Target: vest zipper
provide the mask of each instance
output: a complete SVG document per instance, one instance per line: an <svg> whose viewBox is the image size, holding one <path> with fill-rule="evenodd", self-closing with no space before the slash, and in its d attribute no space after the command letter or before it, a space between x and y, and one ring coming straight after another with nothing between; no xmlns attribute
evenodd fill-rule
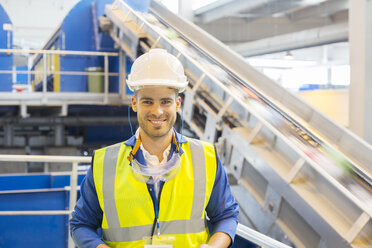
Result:
<svg viewBox="0 0 372 248"><path fill-rule="evenodd" d="M155 231L157 228L157 236L160 237L160 223L158 219L159 218L159 214L160 208L159 210L161 194L163 187L164 183L162 182L161 181L159 192L159 199L157 202L155 192L152 187L148 184L147 183L147 188L152 200L154 209L155 217L152 230L151 242L152 240L152 236L155 235ZM156 207L155 205L156 203Z"/></svg>
<svg viewBox="0 0 372 248"><path fill-rule="evenodd" d="M165 182L160 181L159 196L158 196L159 198L157 203L158 205L158 216L160 213L160 203L162 190ZM159 219L157 219L158 236L159 239L160 236L160 226Z"/></svg>
<svg viewBox="0 0 372 248"><path fill-rule="evenodd" d="M155 210L155 205L154 207L155 202L154 195L152 192L153 191L150 185L149 184L145 184L147 185L147 188L153 203L154 213L155 217L154 219L153 226L151 234L151 242L152 240L152 236L154 235L157 221Z"/></svg>

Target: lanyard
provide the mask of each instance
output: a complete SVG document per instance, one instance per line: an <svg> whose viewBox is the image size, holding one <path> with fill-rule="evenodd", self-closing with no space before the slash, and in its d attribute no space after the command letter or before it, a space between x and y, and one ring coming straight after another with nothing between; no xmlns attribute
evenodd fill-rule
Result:
<svg viewBox="0 0 372 248"><path fill-rule="evenodd" d="M127 158L131 163L134 158L134 156L137 152L140 147L142 141L140 136L139 134L136 142L132 150ZM173 139L173 143L175 144L177 152L180 153L180 150L181 144L177 141L176 136L174 133L172 139Z"/></svg>
<svg viewBox="0 0 372 248"><path fill-rule="evenodd" d="M158 239L160 236L160 230L159 226L160 228L159 219L159 213L157 201L157 198L154 190L151 187L152 196L153 194L154 204L155 216L156 220L157 230Z"/></svg>

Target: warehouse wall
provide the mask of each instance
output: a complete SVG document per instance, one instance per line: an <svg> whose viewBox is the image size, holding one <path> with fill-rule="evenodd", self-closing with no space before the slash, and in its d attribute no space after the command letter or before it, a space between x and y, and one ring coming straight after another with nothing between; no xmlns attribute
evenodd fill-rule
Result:
<svg viewBox="0 0 372 248"><path fill-rule="evenodd" d="M349 127L349 94L348 90L311 90L307 91L301 91L297 94L305 100L324 113L329 117L345 127Z"/></svg>

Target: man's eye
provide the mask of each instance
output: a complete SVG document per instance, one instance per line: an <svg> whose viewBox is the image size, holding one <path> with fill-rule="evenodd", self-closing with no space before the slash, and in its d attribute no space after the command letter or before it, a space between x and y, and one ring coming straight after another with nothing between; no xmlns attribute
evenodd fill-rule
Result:
<svg viewBox="0 0 372 248"><path fill-rule="evenodd" d="M173 102L170 100L164 100L163 99L162 104L170 104Z"/></svg>
<svg viewBox="0 0 372 248"><path fill-rule="evenodd" d="M153 102L149 101L143 101L144 104L151 104Z"/></svg>

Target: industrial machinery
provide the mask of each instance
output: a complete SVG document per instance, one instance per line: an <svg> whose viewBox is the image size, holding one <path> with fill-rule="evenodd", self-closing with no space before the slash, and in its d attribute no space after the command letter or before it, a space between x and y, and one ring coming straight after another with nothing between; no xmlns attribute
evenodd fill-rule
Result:
<svg viewBox="0 0 372 248"><path fill-rule="evenodd" d="M12 27L12 23L8 15L0 4L0 25L1 23L0 30L0 49L12 49L13 47L12 36L13 38ZM13 61L13 54L7 53L2 53L0 56L0 66L3 70L12 71ZM11 74L0 74L0 91L8 91L8 92L12 91L12 79Z"/></svg>
<svg viewBox="0 0 372 248"><path fill-rule="evenodd" d="M45 44L42 49L47 50L89 51L100 52L117 52L113 45L112 39L103 33L99 33L98 18L104 14L104 5L112 1L100 1L84 0L75 5ZM57 92L84 92L88 91L88 81L86 75L80 75L76 73L86 71L101 72L101 81L103 84L103 70L106 63L103 56L89 56L84 53L80 54L48 54L45 58L39 53L33 58L32 65L32 69L35 73L32 81L33 86L36 91L42 91L42 87L44 66L44 60L46 60L47 68L47 90ZM108 56L108 66L110 73L118 72L118 56ZM109 79L109 92L118 92L118 76L111 76ZM103 92L103 86L96 88L96 92Z"/></svg>
<svg viewBox="0 0 372 248"><path fill-rule="evenodd" d="M100 32L97 18L104 15L104 6L113 1L105 0L82 0L75 5L40 50L11 49L11 31L5 31L1 30L0 77L4 78L0 86L1 94L0 99L0 132L4 135L0 135L0 145L4 147L0 153L19 154L54 154L77 155L85 153L91 154L92 150L103 145L127 138L130 134L127 118L128 114L129 92L125 87L119 88L119 70L129 70L130 63L120 63L124 66L119 69L119 60L127 60L119 55L118 50L113 41L108 34ZM13 54L28 54L30 59L29 67L22 70L13 70ZM33 171L43 171L43 166L19 164L19 166L5 166L2 172ZM24 74L31 91L21 90L12 93L12 79ZM6 27L10 22L3 10L1 27Z"/></svg>
<svg viewBox="0 0 372 248"><path fill-rule="evenodd" d="M229 173L234 194L240 205L240 222L262 233L291 246L298 247L372 247L372 167L371 146L344 128L338 125L319 112L254 69L240 56L196 26L172 13L156 1L151 1L148 13L139 13L122 0L118 0L105 6L105 17L99 19L98 25L103 33L109 34L118 49L119 57L119 70L121 78L125 78L126 66L137 57L151 48L164 48L176 56L183 62L190 84L184 94L183 105L184 133L215 143L226 169ZM116 94L101 96L102 105L129 104L129 96L126 91L120 90ZM46 92L46 80L45 75L43 81L43 96L54 101L62 92L51 95ZM78 100L69 97L62 103L70 106ZM119 80L119 89L125 89L124 80ZM23 104L29 106L30 102L23 100ZM80 97L86 101L85 95Z"/></svg>

